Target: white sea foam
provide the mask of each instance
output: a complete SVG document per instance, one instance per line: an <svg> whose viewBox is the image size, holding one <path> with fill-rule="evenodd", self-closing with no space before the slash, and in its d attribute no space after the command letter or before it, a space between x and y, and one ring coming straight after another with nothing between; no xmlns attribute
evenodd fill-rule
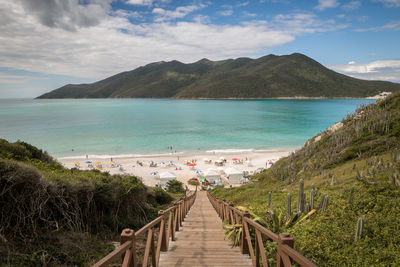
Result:
<svg viewBox="0 0 400 267"><path fill-rule="evenodd" d="M90 159L107 159L114 158L112 159L125 158L141 158L146 157L144 158L153 157L172 156L174 156L184 154L183 152L178 152L176 153L169 153L149 154L124 154L112 155L108 154L100 155L91 155L89 154L87 158ZM73 156L63 157L57 158L61 160L70 159L86 159L86 155L81 155L79 156Z"/></svg>
<svg viewBox="0 0 400 267"><path fill-rule="evenodd" d="M224 149L208 150L205 152L210 153L217 153L215 154L219 153L224 154L241 153L252 152L255 150L251 148L252 149Z"/></svg>

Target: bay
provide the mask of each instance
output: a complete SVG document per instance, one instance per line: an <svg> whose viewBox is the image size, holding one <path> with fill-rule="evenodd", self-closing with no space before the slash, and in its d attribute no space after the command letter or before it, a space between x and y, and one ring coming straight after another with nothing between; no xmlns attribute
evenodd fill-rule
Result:
<svg viewBox="0 0 400 267"><path fill-rule="evenodd" d="M295 148L301 147L306 141L350 113L354 112L360 105L371 103L375 100L359 99L324 99L276 100L184 100L162 99L73 99L51 100L15 99L0 99L0 137L10 141L23 140L49 152L53 156L107 155L148 154L168 153L172 150L179 152L202 152L216 150L231 150L235 151L256 150L271 150Z"/></svg>

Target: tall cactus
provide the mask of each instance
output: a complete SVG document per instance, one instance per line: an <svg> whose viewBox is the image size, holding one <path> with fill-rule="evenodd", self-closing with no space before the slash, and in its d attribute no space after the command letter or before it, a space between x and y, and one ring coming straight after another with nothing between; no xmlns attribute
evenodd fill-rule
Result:
<svg viewBox="0 0 400 267"><path fill-rule="evenodd" d="M320 205L319 203L318 209L322 209L323 205L325 201L326 194L323 194L321 198Z"/></svg>
<svg viewBox="0 0 400 267"><path fill-rule="evenodd" d="M304 206L305 202L304 197L304 180L302 179L300 179L299 189L298 196L298 213L303 213L304 211Z"/></svg>
<svg viewBox="0 0 400 267"><path fill-rule="evenodd" d="M290 219L292 213L291 210L291 195L292 194L288 193L287 198L287 215Z"/></svg>
<svg viewBox="0 0 400 267"><path fill-rule="evenodd" d="M325 196L322 207L322 211L326 211L327 208L329 203L329 197L330 196L326 195Z"/></svg>
<svg viewBox="0 0 400 267"><path fill-rule="evenodd" d="M352 205L353 199L354 188L351 188L348 201L348 205Z"/></svg>
<svg viewBox="0 0 400 267"><path fill-rule="evenodd" d="M359 218L357 222L356 230L355 235L355 241L357 241L357 240L362 238L362 236L364 225L364 220L363 218Z"/></svg>
<svg viewBox="0 0 400 267"><path fill-rule="evenodd" d="M311 210L314 209L314 191L315 191L313 187L310 192L310 208Z"/></svg>
<svg viewBox="0 0 400 267"><path fill-rule="evenodd" d="M269 208L271 205L271 192L269 192L268 195L268 200L267 207Z"/></svg>

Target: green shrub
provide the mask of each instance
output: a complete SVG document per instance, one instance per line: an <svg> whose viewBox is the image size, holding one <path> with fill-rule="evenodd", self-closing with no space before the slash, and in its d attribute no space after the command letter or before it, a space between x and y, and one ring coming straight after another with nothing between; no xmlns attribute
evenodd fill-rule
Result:
<svg viewBox="0 0 400 267"><path fill-rule="evenodd" d="M166 190L171 193L176 194L183 194L185 193L185 189L183 187L183 183L177 180L169 180L166 185Z"/></svg>
<svg viewBox="0 0 400 267"><path fill-rule="evenodd" d="M154 188L155 198L158 204L163 205L170 203L173 199L174 198L170 195L164 190L160 188Z"/></svg>
<svg viewBox="0 0 400 267"><path fill-rule="evenodd" d="M155 218L161 206L169 204L173 199L168 193L160 189L154 191L145 186L137 177L128 175L113 175L96 171L82 171L74 169L66 169L56 162L44 152L24 142L10 143L0 138L0 265L7 264L20 266L65 265L82 265L88 262L97 260L106 254L108 246L104 240L119 235L121 230L125 228L138 229ZM79 240L78 236L85 233L89 236ZM76 238L68 237L72 232ZM60 251L61 246L65 247Z"/></svg>

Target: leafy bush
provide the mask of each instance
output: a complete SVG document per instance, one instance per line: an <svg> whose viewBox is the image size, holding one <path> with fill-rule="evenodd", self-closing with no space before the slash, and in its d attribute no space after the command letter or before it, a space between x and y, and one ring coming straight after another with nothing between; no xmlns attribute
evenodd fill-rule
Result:
<svg viewBox="0 0 400 267"><path fill-rule="evenodd" d="M190 180L189 179L188 184L194 186L199 186L200 182L199 184L199 181Z"/></svg>
<svg viewBox="0 0 400 267"><path fill-rule="evenodd" d="M183 183L177 180L169 180L166 185L166 190L171 193L176 194L183 194L185 193L185 189L183 187Z"/></svg>
<svg viewBox="0 0 400 267"><path fill-rule="evenodd" d="M161 205L167 204L171 202L173 199L174 198L170 195L164 190L156 187L155 189L154 187L155 198L157 202Z"/></svg>

